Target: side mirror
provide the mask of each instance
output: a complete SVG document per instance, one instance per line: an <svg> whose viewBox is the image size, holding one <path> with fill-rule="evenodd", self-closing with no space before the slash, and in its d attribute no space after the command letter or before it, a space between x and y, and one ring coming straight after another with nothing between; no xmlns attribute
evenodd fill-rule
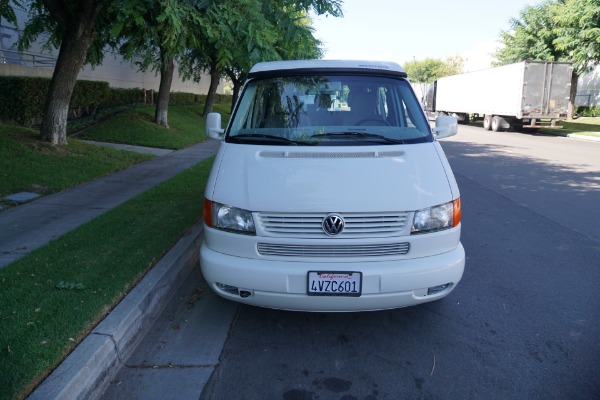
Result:
<svg viewBox="0 0 600 400"><path fill-rule="evenodd" d="M456 135L458 132L458 122L456 117L452 116L438 116L435 121L435 126L432 130L437 139L445 138Z"/></svg>
<svg viewBox="0 0 600 400"><path fill-rule="evenodd" d="M208 113L206 120L206 127L205 131L208 137L218 140L222 140L224 136L224 129L221 128L221 115L218 113Z"/></svg>

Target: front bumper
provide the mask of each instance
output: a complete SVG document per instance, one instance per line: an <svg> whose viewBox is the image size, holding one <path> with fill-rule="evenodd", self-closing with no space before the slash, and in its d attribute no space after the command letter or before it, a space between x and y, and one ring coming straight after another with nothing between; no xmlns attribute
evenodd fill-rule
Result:
<svg viewBox="0 0 600 400"><path fill-rule="evenodd" d="M267 260L237 257L221 253L213 250L203 243L200 252L200 263L204 277L214 291L222 297L247 304L272 308L301 311L338 312L382 310L409 306L440 299L450 293L462 277L465 263L465 253L461 244L449 251L436 255L418 258L381 261L339 262L320 262ZM360 297L307 296L307 273L311 271L355 271L362 272L362 293ZM431 295L427 294L429 288L450 283L449 288ZM217 283L239 289L235 294L222 290ZM246 297L239 296L242 292Z"/></svg>

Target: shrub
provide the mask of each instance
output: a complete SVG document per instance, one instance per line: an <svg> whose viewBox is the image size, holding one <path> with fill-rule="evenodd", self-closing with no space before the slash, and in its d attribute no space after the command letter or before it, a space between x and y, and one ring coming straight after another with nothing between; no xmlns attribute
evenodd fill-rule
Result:
<svg viewBox="0 0 600 400"><path fill-rule="evenodd" d="M576 110L576 114L585 117L596 117L600 116L600 106L578 106Z"/></svg>
<svg viewBox="0 0 600 400"><path fill-rule="evenodd" d="M124 89L122 88L110 88L109 92L107 97L102 105L103 108L109 108L135 104L144 103L144 90L137 88ZM146 102L150 102L150 96L149 91L146 91L147 95L147 99Z"/></svg>
<svg viewBox="0 0 600 400"><path fill-rule="evenodd" d="M0 119L14 121L20 125L25 126L31 126L37 119L41 117L46 95L49 85L50 80L45 78L34 78L12 77L0 77L0 93L4 93L0 98Z"/></svg>
<svg viewBox="0 0 600 400"><path fill-rule="evenodd" d="M171 92L169 98L169 104L172 105L185 105L197 103L197 95L193 94L194 93L176 92Z"/></svg>
<svg viewBox="0 0 600 400"><path fill-rule="evenodd" d="M109 98L110 90L108 82L96 81L77 81L72 94L69 110L73 118L77 118L84 115L94 115L99 107L105 104L107 98Z"/></svg>
<svg viewBox="0 0 600 400"><path fill-rule="evenodd" d="M0 121L13 121L20 125L30 127L41 120L47 91L51 80L47 78L22 77L16 76L0 77ZM156 103L158 92L153 92L153 99L150 91L137 88L127 89L109 87L109 82L77 80L71 100L69 119L77 118L85 116L93 116L100 110L152 102ZM179 92L171 92L169 105L184 105L198 103L204 103L207 95ZM231 96L218 94L215 99L217 103L231 101Z"/></svg>

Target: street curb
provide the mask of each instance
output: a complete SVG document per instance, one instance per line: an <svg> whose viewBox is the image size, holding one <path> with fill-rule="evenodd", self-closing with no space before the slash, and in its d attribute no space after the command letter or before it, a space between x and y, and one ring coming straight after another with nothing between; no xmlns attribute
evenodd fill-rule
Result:
<svg viewBox="0 0 600 400"><path fill-rule="evenodd" d="M600 137L596 136L583 135L575 134L567 134L566 136L570 138L585 140L592 141L596 141L600 142Z"/></svg>
<svg viewBox="0 0 600 400"><path fill-rule="evenodd" d="M115 308L35 390L28 398L32 400L45 399L87 399L99 397L133 351L145 332L145 328L154 321L175 291L192 269L198 266L198 251L202 236L202 224L197 222L146 275L138 284Z"/></svg>

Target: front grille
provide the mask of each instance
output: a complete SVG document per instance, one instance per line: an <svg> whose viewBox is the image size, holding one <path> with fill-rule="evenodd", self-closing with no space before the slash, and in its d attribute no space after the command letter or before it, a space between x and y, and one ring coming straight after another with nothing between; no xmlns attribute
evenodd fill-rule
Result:
<svg viewBox="0 0 600 400"><path fill-rule="evenodd" d="M261 255L268 256L295 257L321 257L325 258L336 257L371 257L396 256L408 254L410 243L373 244L367 245L298 245L280 244L258 243L258 250Z"/></svg>
<svg viewBox="0 0 600 400"><path fill-rule="evenodd" d="M322 228L323 219L328 215L323 213L259 213L259 225L265 234L270 236L293 237L322 237L326 236ZM401 236L404 232L408 218L408 213L340 213L346 223L343 232L337 237L366 237Z"/></svg>

